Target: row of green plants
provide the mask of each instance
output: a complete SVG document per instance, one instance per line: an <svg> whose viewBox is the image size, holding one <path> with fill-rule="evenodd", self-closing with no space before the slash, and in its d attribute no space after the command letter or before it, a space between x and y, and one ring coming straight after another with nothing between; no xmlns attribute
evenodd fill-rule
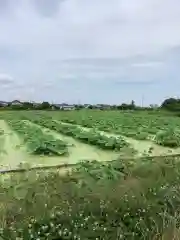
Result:
<svg viewBox="0 0 180 240"><path fill-rule="evenodd" d="M21 118L35 119L39 119L39 118L52 120L56 119L61 121L67 123L74 125L79 125L84 127L96 129L100 131L104 131L113 133L124 136L133 138L139 140L148 140L153 141L157 144L167 147L174 148L180 147L180 132L179 119L176 117L168 117L156 115L150 115L147 113L126 113L112 112L90 111L86 111L82 113L80 112L67 112L59 113L57 112L52 115L47 112L25 113L21 114Z"/></svg>
<svg viewBox="0 0 180 240"><path fill-rule="evenodd" d="M25 173L21 175L11 175L11 184L7 185L1 185L1 204L5 203L5 210L0 212L0 217L4 221L0 234L3 239L13 240L17 239L34 240L50 240L54 239L71 240L86 240L90 239L95 240L117 240L121 239L125 240L174 239L179 239L180 235L179 220L180 222L180 193L179 189L180 173L180 164L179 159L173 159L168 157L161 161L144 158L139 161L124 161L120 159L111 163L88 162L84 162L73 170L71 174L62 177L59 173Z"/></svg>
<svg viewBox="0 0 180 240"><path fill-rule="evenodd" d="M135 150L131 148L131 147L128 142L125 141L121 136L115 137L109 137L102 134L97 131L98 130L93 129L88 131L84 130L78 126L65 124L54 120L49 120L45 118L43 120L42 116L41 118L31 118L30 120L37 124L58 132L65 135L70 136L82 142L93 145L97 146L102 149L107 150L113 150L120 151L121 149L128 148L132 149L133 150L135 154Z"/></svg>
<svg viewBox="0 0 180 240"><path fill-rule="evenodd" d="M154 140L157 144L167 147L175 148L180 147L180 132L179 130L171 129L167 129L169 130L159 131L158 132L155 137Z"/></svg>
<svg viewBox="0 0 180 240"><path fill-rule="evenodd" d="M68 154L68 150L67 143L59 139L55 139L51 134L48 134L42 131L38 126L30 124L24 121L17 120L13 119L15 120L8 120L8 123L12 129L13 130L17 132L21 137L23 141L23 144L26 144L28 151L30 154L43 155L57 155L59 156Z"/></svg>
<svg viewBox="0 0 180 240"><path fill-rule="evenodd" d="M174 120L173 123L171 118L171 122L163 116L164 117L154 115L142 114L138 114L133 112L129 113L121 113L117 111L115 112L100 112L94 111L88 112L88 111L84 113L78 112L71 112L67 113L59 114L59 119L70 123L79 124L88 127L96 127L112 131L116 132L119 131L123 131L123 135L128 135L128 132L132 132L129 134L133 135L134 132L134 138L138 137L138 131L143 132L149 134L155 134L159 130L165 130L170 127L172 127L172 123L175 127L176 124Z"/></svg>
<svg viewBox="0 0 180 240"><path fill-rule="evenodd" d="M164 132L168 131L167 127L162 127L162 124L161 126L151 127L152 121L150 125L147 121L146 125L143 125L143 118L137 118L133 116L131 116L131 120L127 120L129 119L127 118L119 120L117 118L115 123L115 119L111 120L105 119L107 118L99 119L100 120L96 119L90 117L84 118L71 119L67 117L68 118L62 118L62 121L68 123L76 125L81 125L85 127L92 128L94 127L101 131L113 132L114 133L124 135L124 136L133 138L137 140L149 140L151 135L156 135L159 130L164 131ZM156 121L155 124L157 125Z"/></svg>
<svg viewBox="0 0 180 240"><path fill-rule="evenodd" d="M163 117L151 115L141 115L130 113L119 114L118 116L112 113L112 116L110 116L106 113L96 112L91 115L87 111L86 114L80 115L80 113L65 113L60 115L56 118L66 123L69 123L73 125L80 125L84 127L93 128L103 131L112 132L139 140L149 140L153 141L159 145L172 148L180 147L180 131L178 127L178 118L174 117L169 117L167 120L163 115Z"/></svg>

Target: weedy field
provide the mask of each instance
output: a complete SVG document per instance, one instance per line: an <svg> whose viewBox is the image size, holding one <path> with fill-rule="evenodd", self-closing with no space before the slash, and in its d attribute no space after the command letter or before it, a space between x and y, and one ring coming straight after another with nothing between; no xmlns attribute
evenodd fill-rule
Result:
<svg viewBox="0 0 180 240"><path fill-rule="evenodd" d="M108 111L61 111L28 111L4 112L0 113L0 161L1 165L0 208L0 238L5 239L63 239L138 239L180 239L179 225L180 201L179 189L180 171L180 124L179 118L157 114L151 114L147 112L131 112L127 113Z"/></svg>

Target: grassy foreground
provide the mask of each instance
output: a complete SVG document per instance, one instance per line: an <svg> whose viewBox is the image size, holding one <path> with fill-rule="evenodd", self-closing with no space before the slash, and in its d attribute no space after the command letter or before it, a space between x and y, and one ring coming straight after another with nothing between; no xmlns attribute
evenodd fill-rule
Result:
<svg viewBox="0 0 180 240"><path fill-rule="evenodd" d="M78 167L70 174L62 176L57 172L33 172L11 175L9 180L3 182L0 187L0 219L1 229L0 234L1 238L10 240L21 239L29 240L30 239L79 239L86 240L105 239L109 240L130 239L180 239L180 233L179 231L180 223L180 159L174 159L167 157L162 161L152 160L145 158L139 162L137 161L115 161L111 163L104 164L96 162L91 163L85 162Z"/></svg>

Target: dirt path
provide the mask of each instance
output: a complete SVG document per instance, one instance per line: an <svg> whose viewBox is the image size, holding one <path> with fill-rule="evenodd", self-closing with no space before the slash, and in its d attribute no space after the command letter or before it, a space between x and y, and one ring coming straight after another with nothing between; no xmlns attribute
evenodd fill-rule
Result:
<svg viewBox="0 0 180 240"><path fill-rule="evenodd" d="M0 172L6 170L21 168L35 167L44 166L52 166L59 165L60 163L64 164L68 163L66 158L62 159L60 157L56 158L54 158L43 156L29 155L25 145L24 143L23 145L21 140L15 132L11 130L11 129L8 125L4 120L0 120L0 129L4 129L4 135L0 137L0 142L4 141L3 147L3 151L4 149L6 153L0 155ZM1 148L2 150L2 146L1 144Z"/></svg>
<svg viewBox="0 0 180 240"><path fill-rule="evenodd" d="M55 157L51 157L51 163L54 162L54 163L57 162L56 164L60 164L60 162L71 164L77 163L82 160L88 160L107 161L116 160L119 155L119 153L117 152L109 151L105 151L97 148L97 147L86 144L76 140L74 138L67 136L61 134L49 129L33 123L29 122L29 124L33 124L40 127L45 132L53 135L55 138L60 139L66 142L70 145L68 148L69 152L69 156ZM45 161L44 159L44 165L45 163L46 159Z"/></svg>
<svg viewBox="0 0 180 240"><path fill-rule="evenodd" d="M21 142L17 135L13 132L12 131L8 125L4 120L0 120L0 128L4 130L4 135L0 137L2 138L3 136L4 140L4 147L5 153L3 154L1 154L0 161L0 170L7 169L17 168L19 164L23 163L24 161L28 161L28 155L26 152L26 151L25 147L21 146Z"/></svg>
<svg viewBox="0 0 180 240"><path fill-rule="evenodd" d="M122 136L121 137L129 143L130 143L131 146L139 152L139 156L142 156L142 154L147 153L149 154L147 155L154 156L167 155L180 154L180 148L174 149L173 149L166 147L160 146L148 140L136 140L128 137ZM108 136L118 137L118 135L116 134L106 132L102 131L98 131L102 134ZM75 125L77 126L86 131L90 131L91 129L92 128L83 127L80 125ZM69 125L74 125L74 124L67 123L56 120L53 121L61 122L62 124ZM148 153L148 151L151 147L152 148L152 152L150 153Z"/></svg>

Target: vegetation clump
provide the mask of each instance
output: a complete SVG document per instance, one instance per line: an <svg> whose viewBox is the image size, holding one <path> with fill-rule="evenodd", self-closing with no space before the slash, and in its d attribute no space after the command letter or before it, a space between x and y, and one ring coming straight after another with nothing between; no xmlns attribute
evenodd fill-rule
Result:
<svg viewBox="0 0 180 240"><path fill-rule="evenodd" d="M6 184L1 184L1 204L7 208L0 212L1 219L3 218L4 222L1 221L1 235L3 239L7 239L14 240L18 237L22 239L38 239L42 240L47 239L103 239L107 240L112 239L161 239L168 237L167 239L173 239L178 232L180 196L179 186L180 174L180 163L170 158L166 159L160 163L156 159L152 160L145 158L141 162L129 161L115 161L111 163L99 163L95 161L92 164L87 162L83 163L73 170L71 174L63 177L56 173L25 173L21 176L11 175L11 188Z"/></svg>
<svg viewBox="0 0 180 240"><path fill-rule="evenodd" d="M176 148L180 146L180 133L178 132L176 132L172 129L173 130L169 129L170 130L162 131L158 132L155 137L155 141L160 145L161 145L172 148Z"/></svg>
<svg viewBox="0 0 180 240"><path fill-rule="evenodd" d="M102 149L107 150L114 150L118 151L126 147L133 148L131 147L130 147L129 143L124 140L121 136L115 137L114 136L110 137L106 136L107 135L102 134L96 130L95 129L85 130L82 128L75 125L66 124L59 122L51 120L51 121L45 118L44 119L40 119L36 118L35 120L31 119L31 121L42 126L46 127L66 135L70 136L83 142L86 143L97 146Z"/></svg>
<svg viewBox="0 0 180 240"><path fill-rule="evenodd" d="M59 139L55 139L52 135L44 133L41 129L34 125L28 124L27 122L15 120L9 120L8 123L11 127L14 130L20 135L23 140L23 143L27 145L28 150L31 154L44 155L59 155L59 156L63 155L68 154L68 150L67 145L66 143Z"/></svg>

